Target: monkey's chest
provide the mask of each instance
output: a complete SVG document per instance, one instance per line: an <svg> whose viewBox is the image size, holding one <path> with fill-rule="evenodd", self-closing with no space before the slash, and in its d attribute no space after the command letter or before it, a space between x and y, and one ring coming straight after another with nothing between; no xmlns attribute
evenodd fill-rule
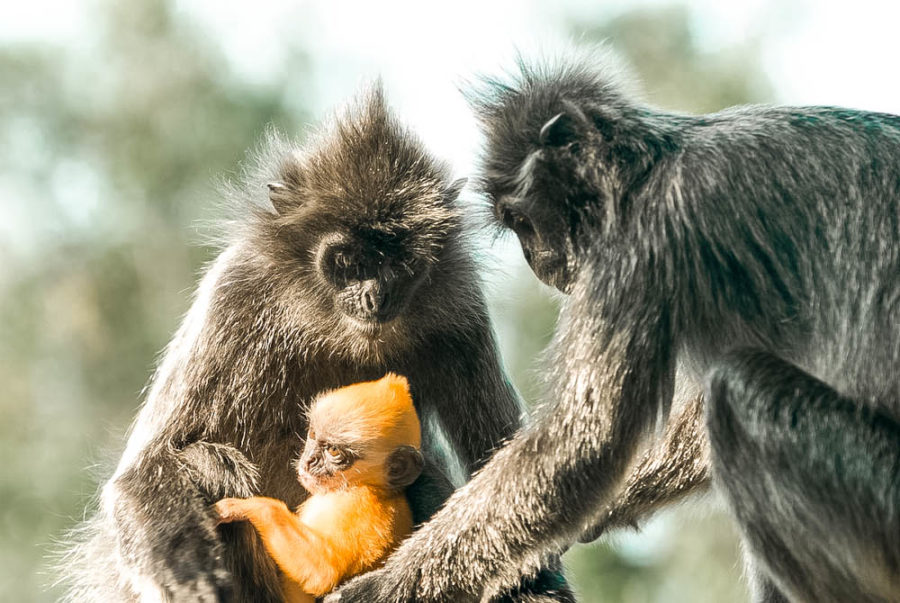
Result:
<svg viewBox="0 0 900 603"><path fill-rule="evenodd" d="M301 503L309 495L300 483L295 468L295 461L299 456L302 443L295 435L290 441L286 440L279 446L273 448L265 459L260 459L259 465L260 475L259 485L260 489L259 495L276 498L284 501L288 506L292 508Z"/></svg>

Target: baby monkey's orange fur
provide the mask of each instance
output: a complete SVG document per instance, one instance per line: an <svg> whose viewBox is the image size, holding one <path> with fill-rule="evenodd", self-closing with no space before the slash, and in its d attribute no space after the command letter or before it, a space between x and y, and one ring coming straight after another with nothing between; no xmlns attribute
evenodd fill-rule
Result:
<svg viewBox="0 0 900 603"><path fill-rule="evenodd" d="M403 491L421 472L424 463L420 451L420 426L405 378L389 373L380 380L351 385L322 395L312 405L309 414L309 432L298 466L299 478L312 495L293 514L281 500L262 497L243 499L225 498L214 505L223 523L248 519L258 532L267 550L285 576L283 583L286 600L291 603L308 602L330 591L347 578L377 567L412 529L412 515Z"/></svg>

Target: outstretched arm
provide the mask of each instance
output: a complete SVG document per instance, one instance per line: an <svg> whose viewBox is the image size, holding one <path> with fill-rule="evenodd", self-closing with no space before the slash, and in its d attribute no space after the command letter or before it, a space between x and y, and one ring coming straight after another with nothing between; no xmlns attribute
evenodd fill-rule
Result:
<svg viewBox="0 0 900 603"><path fill-rule="evenodd" d="M620 479L642 433L655 419L659 403L671 397L672 366L663 311L634 326L636 336L601 332L602 323L583 316L563 328L566 336L559 342L566 355L557 365L569 368L558 389L561 398L534 423L502 448L468 484L455 493L436 517L412 536L388 561L384 568L353 581L340 591L342 601L390 602L397 601L464 601L478 598L483 590L515 583L522 567L537 568L551 554L576 538L589 521L591 510L606 502L610 491Z"/></svg>
<svg viewBox="0 0 900 603"><path fill-rule="evenodd" d="M456 333L434 340L434 346L430 353L422 355L422 366L416 366L410 382L432 383L423 389L419 401L427 440L446 441L459 461L465 480L485 464L493 453L521 427L524 412L520 398L503 370L491 329L486 322L468 333ZM564 579L558 559L550 559L536 575L529 573L495 593L484 593L495 596L496 601L570 602L575 599ZM428 466L419 481L407 491L417 525L434 514L455 489L446 478L429 479ZM439 427L443 438L437 439L432 430ZM416 378L419 373L427 378Z"/></svg>

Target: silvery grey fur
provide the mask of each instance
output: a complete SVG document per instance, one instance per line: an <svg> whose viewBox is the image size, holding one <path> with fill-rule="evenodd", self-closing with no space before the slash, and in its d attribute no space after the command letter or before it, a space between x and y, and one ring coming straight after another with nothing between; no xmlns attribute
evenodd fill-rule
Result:
<svg viewBox="0 0 900 603"><path fill-rule="evenodd" d="M373 88L302 148L271 136L243 183L227 193L239 209L223 252L207 270L188 315L165 352L115 474L103 488L99 512L83 526L64 567L72 601L279 601L281 591L275 570L252 530L243 525L217 526L210 504L224 496L270 495L297 506L306 496L292 468L306 432L305 408L319 392L394 372L407 376L423 427L424 448L431 459L446 459L445 472L457 461L467 478L520 423L521 408L516 393L502 370L457 200L462 182L450 183L448 168L430 156L387 110L380 87ZM408 492L417 522L431 515L453 489L433 463ZM540 574L553 588L530 576L512 589L509 600L570 600L571 596L559 572Z"/></svg>
<svg viewBox="0 0 900 603"><path fill-rule="evenodd" d="M522 67L512 81L490 81L473 97L487 137L482 184L501 223L515 232L534 271L543 280L569 293L554 341L556 376L549 400L536 417L379 570L346 585L340 601L456 601L474 599L485 584L496 588L570 544L608 511L644 437L670 415L676 378L704 386L705 423L688 403L668 432L684 430L690 450L660 464L691 464L701 485L707 445L713 477L742 533L756 601L899 601L900 589L900 117L829 107L739 107L699 117L671 114L634 102L602 59L588 58Z"/></svg>

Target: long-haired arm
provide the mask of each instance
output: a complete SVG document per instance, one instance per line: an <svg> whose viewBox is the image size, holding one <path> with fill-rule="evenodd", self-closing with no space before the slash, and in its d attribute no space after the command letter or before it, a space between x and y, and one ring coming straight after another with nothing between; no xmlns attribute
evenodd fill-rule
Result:
<svg viewBox="0 0 900 603"><path fill-rule="evenodd" d="M710 482L709 459L709 442L704 430L703 397L697 393L685 405L672 414L661 440L645 453L629 475L624 486L614 500L601 511L593 525L579 538L580 542L592 542L610 530L627 527L637 527L639 522L662 508L708 488Z"/></svg>
<svg viewBox="0 0 900 603"><path fill-rule="evenodd" d="M608 502L612 489L618 485L641 436L658 416L659 404L668 405L672 395L673 360L667 355L670 345L668 315L663 311L625 321L623 330L607 331L604 323L589 316L570 316L558 346L565 356L557 365L567 369L557 388L561 397L543 412L538 421L504 446L466 486L457 491L435 518L411 537L388 561L385 567L349 583L340 593L341 601L391 602L396 601L463 601L478 598L483 592L516 582L524 566L536 570L547 557L573 541L591 521L592 510Z"/></svg>

